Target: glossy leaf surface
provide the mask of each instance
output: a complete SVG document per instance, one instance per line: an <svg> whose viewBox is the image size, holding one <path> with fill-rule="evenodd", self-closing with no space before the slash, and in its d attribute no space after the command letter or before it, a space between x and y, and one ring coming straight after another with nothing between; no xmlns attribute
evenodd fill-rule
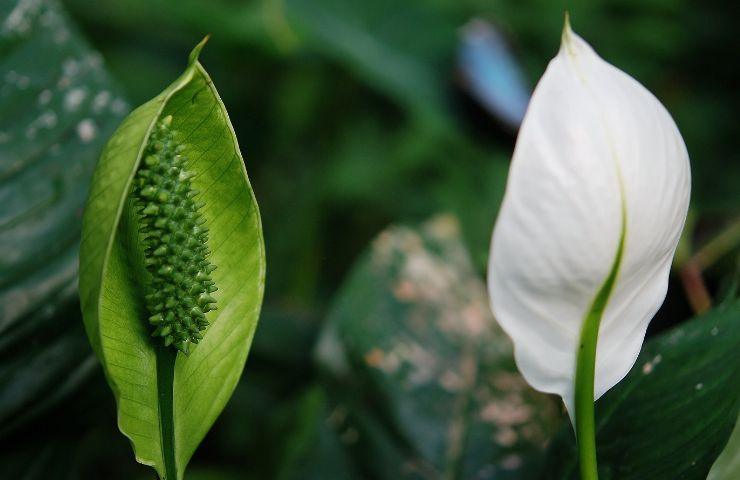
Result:
<svg viewBox="0 0 740 480"><path fill-rule="evenodd" d="M599 478L626 480L705 480L710 468L727 444L740 408L740 343L740 302L734 301L647 341L634 367L625 379L596 403L597 448L599 463ZM552 444L543 477L547 479L577 479L577 451L571 426L566 424Z"/></svg>
<svg viewBox="0 0 740 480"><path fill-rule="evenodd" d="M727 444L722 452L712 467L706 480L720 480L728 478L734 478L740 476L740 412L739 412L735 427Z"/></svg>
<svg viewBox="0 0 740 480"><path fill-rule="evenodd" d="M318 347L319 362L332 381L331 398L337 402L334 425L368 478L523 478L537 466L537 457L559 414L555 402L528 387L515 368L511 343L489 314L483 283L474 271L454 216L445 215L433 219L419 228L396 226L383 231L354 269L335 302Z"/></svg>
<svg viewBox="0 0 740 480"><path fill-rule="evenodd" d="M97 368L81 329L77 301L78 256L82 211L95 163L106 140L130 108L104 68L102 57L86 43L57 1L0 1L0 170L0 343L0 437L29 421L80 387Z"/></svg>

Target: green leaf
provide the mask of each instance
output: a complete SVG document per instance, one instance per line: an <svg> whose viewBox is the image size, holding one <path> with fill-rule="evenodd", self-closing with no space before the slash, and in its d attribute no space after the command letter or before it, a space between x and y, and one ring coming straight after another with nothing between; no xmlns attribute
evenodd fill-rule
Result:
<svg viewBox="0 0 740 480"><path fill-rule="evenodd" d="M454 217L441 215L417 229L396 226L379 234L371 249L355 267L333 307L318 347L319 362L332 381L332 398L337 402L335 420L341 437L365 472L373 472L370 478L524 478L538 466L537 458L560 417L556 401L529 388L515 368L511 342L491 317L482 280L475 273Z"/></svg>
<svg viewBox="0 0 740 480"><path fill-rule="evenodd" d="M740 408L740 334L737 325L740 314L740 301L735 301L673 329L647 342L634 367L626 378L596 403L596 420L599 479L636 479L675 480L704 479L728 440ZM544 478L576 479L577 453L571 425L567 424L552 445Z"/></svg>
<svg viewBox="0 0 740 480"><path fill-rule="evenodd" d="M740 412L733 431L726 446L712 467L706 480L720 480L740 477Z"/></svg>
<svg viewBox="0 0 740 480"><path fill-rule="evenodd" d="M256 326L262 299L265 272L264 249L259 212L227 113L210 78L197 59L205 40L195 48L185 73L156 97L138 108L127 117L106 145L95 172L84 218L80 266L80 294L87 335L102 365L117 401L119 429L131 440L138 461L154 467L164 480L182 479L188 461L228 400L241 374ZM199 344L193 346L189 357L170 348L158 347L160 341L151 338L142 290L148 279L143 267L141 240L138 231L138 214L129 192L150 134L159 120L172 115L171 126L187 160L187 170L196 175L190 180L204 206L200 209L209 232L210 262L219 267L211 274L219 290L215 294L219 310L206 314L210 324Z"/></svg>
<svg viewBox="0 0 740 480"><path fill-rule="evenodd" d="M443 117L448 108L448 79L446 73L451 67L457 36L454 14L460 13L452 9L413 0L400 3L390 0L378 0L371 2L349 2L338 0L287 0L285 7L287 19L306 42L320 52L340 62L415 114L429 117L437 121L447 121Z"/></svg>
<svg viewBox="0 0 740 480"><path fill-rule="evenodd" d="M78 253L81 227L81 214L94 166L105 141L129 109L104 69L100 55L90 48L56 1L7 1L0 3L0 140L0 252L0 350L0 436L18 428L79 388L96 368L80 327L77 300Z"/></svg>
<svg viewBox="0 0 740 480"><path fill-rule="evenodd" d="M0 439L6 439L11 433L20 432L30 422L59 403L80 391L99 370L94 358L88 347L80 320L78 303L74 302L70 307L63 309L58 316L45 315L43 310L23 318L23 328L15 328L0 337L0 383L3 387L0 391Z"/></svg>
<svg viewBox="0 0 740 480"><path fill-rule="evenodd" d="M296 410L297 418L295 425L286 436L285 448L278 465L278 472L276 476L277 480L320 480L329 478L333 480L346 480L357 478L357 473L352 469L349 458L341 442L339 433L334 428L336 415L332 415L326 392L318 386L312 386L299 398Z"/></svg>
<svg viewBox="0 0 740 480"><path fill-rule="evenodd" d="M46 2L4 2L0 7L0 68L4 76L0 91L0 108L3 114L0 120L0 247L4 253L0 261L0 332L12 326L19 318L38 307L75 282L80 225L80 210L86 198L88 183L105 138L110 134L128 109L102 67L102 58L87 46L54 1ZM75 296L70 291L65 299Z"/></svg>

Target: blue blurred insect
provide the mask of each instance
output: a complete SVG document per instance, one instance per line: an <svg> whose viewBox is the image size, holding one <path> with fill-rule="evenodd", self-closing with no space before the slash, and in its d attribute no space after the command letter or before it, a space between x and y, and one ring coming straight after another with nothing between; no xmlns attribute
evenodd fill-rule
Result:
<svg viewBox="0 0 740 480"><path fill-rule="evenodd" d="M463 28L461 42L458 49L457 64L464 86L470 95L498 120L513 131L517 131L525 113L531 92L520 67L501 34L492 26L486 22L478 19L473 19Z"/></svg>

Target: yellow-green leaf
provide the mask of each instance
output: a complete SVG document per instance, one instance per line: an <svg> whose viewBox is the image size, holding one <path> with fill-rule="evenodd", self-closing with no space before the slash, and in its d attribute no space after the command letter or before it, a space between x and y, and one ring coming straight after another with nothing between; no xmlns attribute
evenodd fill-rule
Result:
<svg viewBox="0 0 740 480"><path fill-rule="evenodd" d="M212 81L197 59L205 40L194 49L185 72L158 96L138 108L127 117L106 145L95 172L83 221L83 236L80 258L80 293L86 330L94 350L101 362L117 402L119 428L131 441L137 460L156 469L161 478L169 480L182 479L187 463L230 397L243 369L257 322L264 288L265 258L260 216L231 123ZM169 116L188 171L194 174L190 182L199 193L197 198L208 233L209 261L218 267L211 275L219 290L214 294L219 310L207 313L208 327L199 343L191 346L189 356L162 345L162 341L151 337L152 327L147 320L150 315L144 297L150 278L142 264L145 257L139 227L141 216L131 198L132 182L140 165L151 133L160 121Z"/></svg>

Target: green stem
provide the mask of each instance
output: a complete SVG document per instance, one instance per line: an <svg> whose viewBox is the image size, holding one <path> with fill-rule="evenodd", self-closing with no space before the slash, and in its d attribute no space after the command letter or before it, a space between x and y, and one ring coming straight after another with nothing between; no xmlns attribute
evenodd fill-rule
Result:
<svg viewBox="0 0 740 480"><path fill-rule="evenodd" d="M740 218L736 218L724 229L716 236L702 247L693 257L698 265L702 270L712 266L718 260L725 255L730 252L740 244Z"/></svg>
<svg viewBox="0 0 740 480"><path fill-rule="evenodd" d="M575 425L579 454L581 480L598 480L596 447L596 442L594 398L595 374L597 344L600 324L610 296L614 288L620 267L623 254L626 232L625 210L623 208L622 219L623 226L615 258L609 274L594 298L591 307L582 324L577 359L575 382Z"/></svg>
<svg viewBox="0 0 740 480"><path fill-rule="evenodd" d="M161 445L164 462L165 473L161 480L177 480L174 444L174 421L173 398L174 369L177 352L174 348L161 345L157 347L156 359L157 363L157 380L160 420Z"/></svg>
<svg viewBox="0 0 740 480"><path fill-rule="evenodd" d="M584 323L581 333L581 341L577 359L577 366L575 384L576 436L578 445L581 480L598 480L598 475L595 436L594 385L597 336L600 318L588 320L592 315L593 309Z"/></svg>

